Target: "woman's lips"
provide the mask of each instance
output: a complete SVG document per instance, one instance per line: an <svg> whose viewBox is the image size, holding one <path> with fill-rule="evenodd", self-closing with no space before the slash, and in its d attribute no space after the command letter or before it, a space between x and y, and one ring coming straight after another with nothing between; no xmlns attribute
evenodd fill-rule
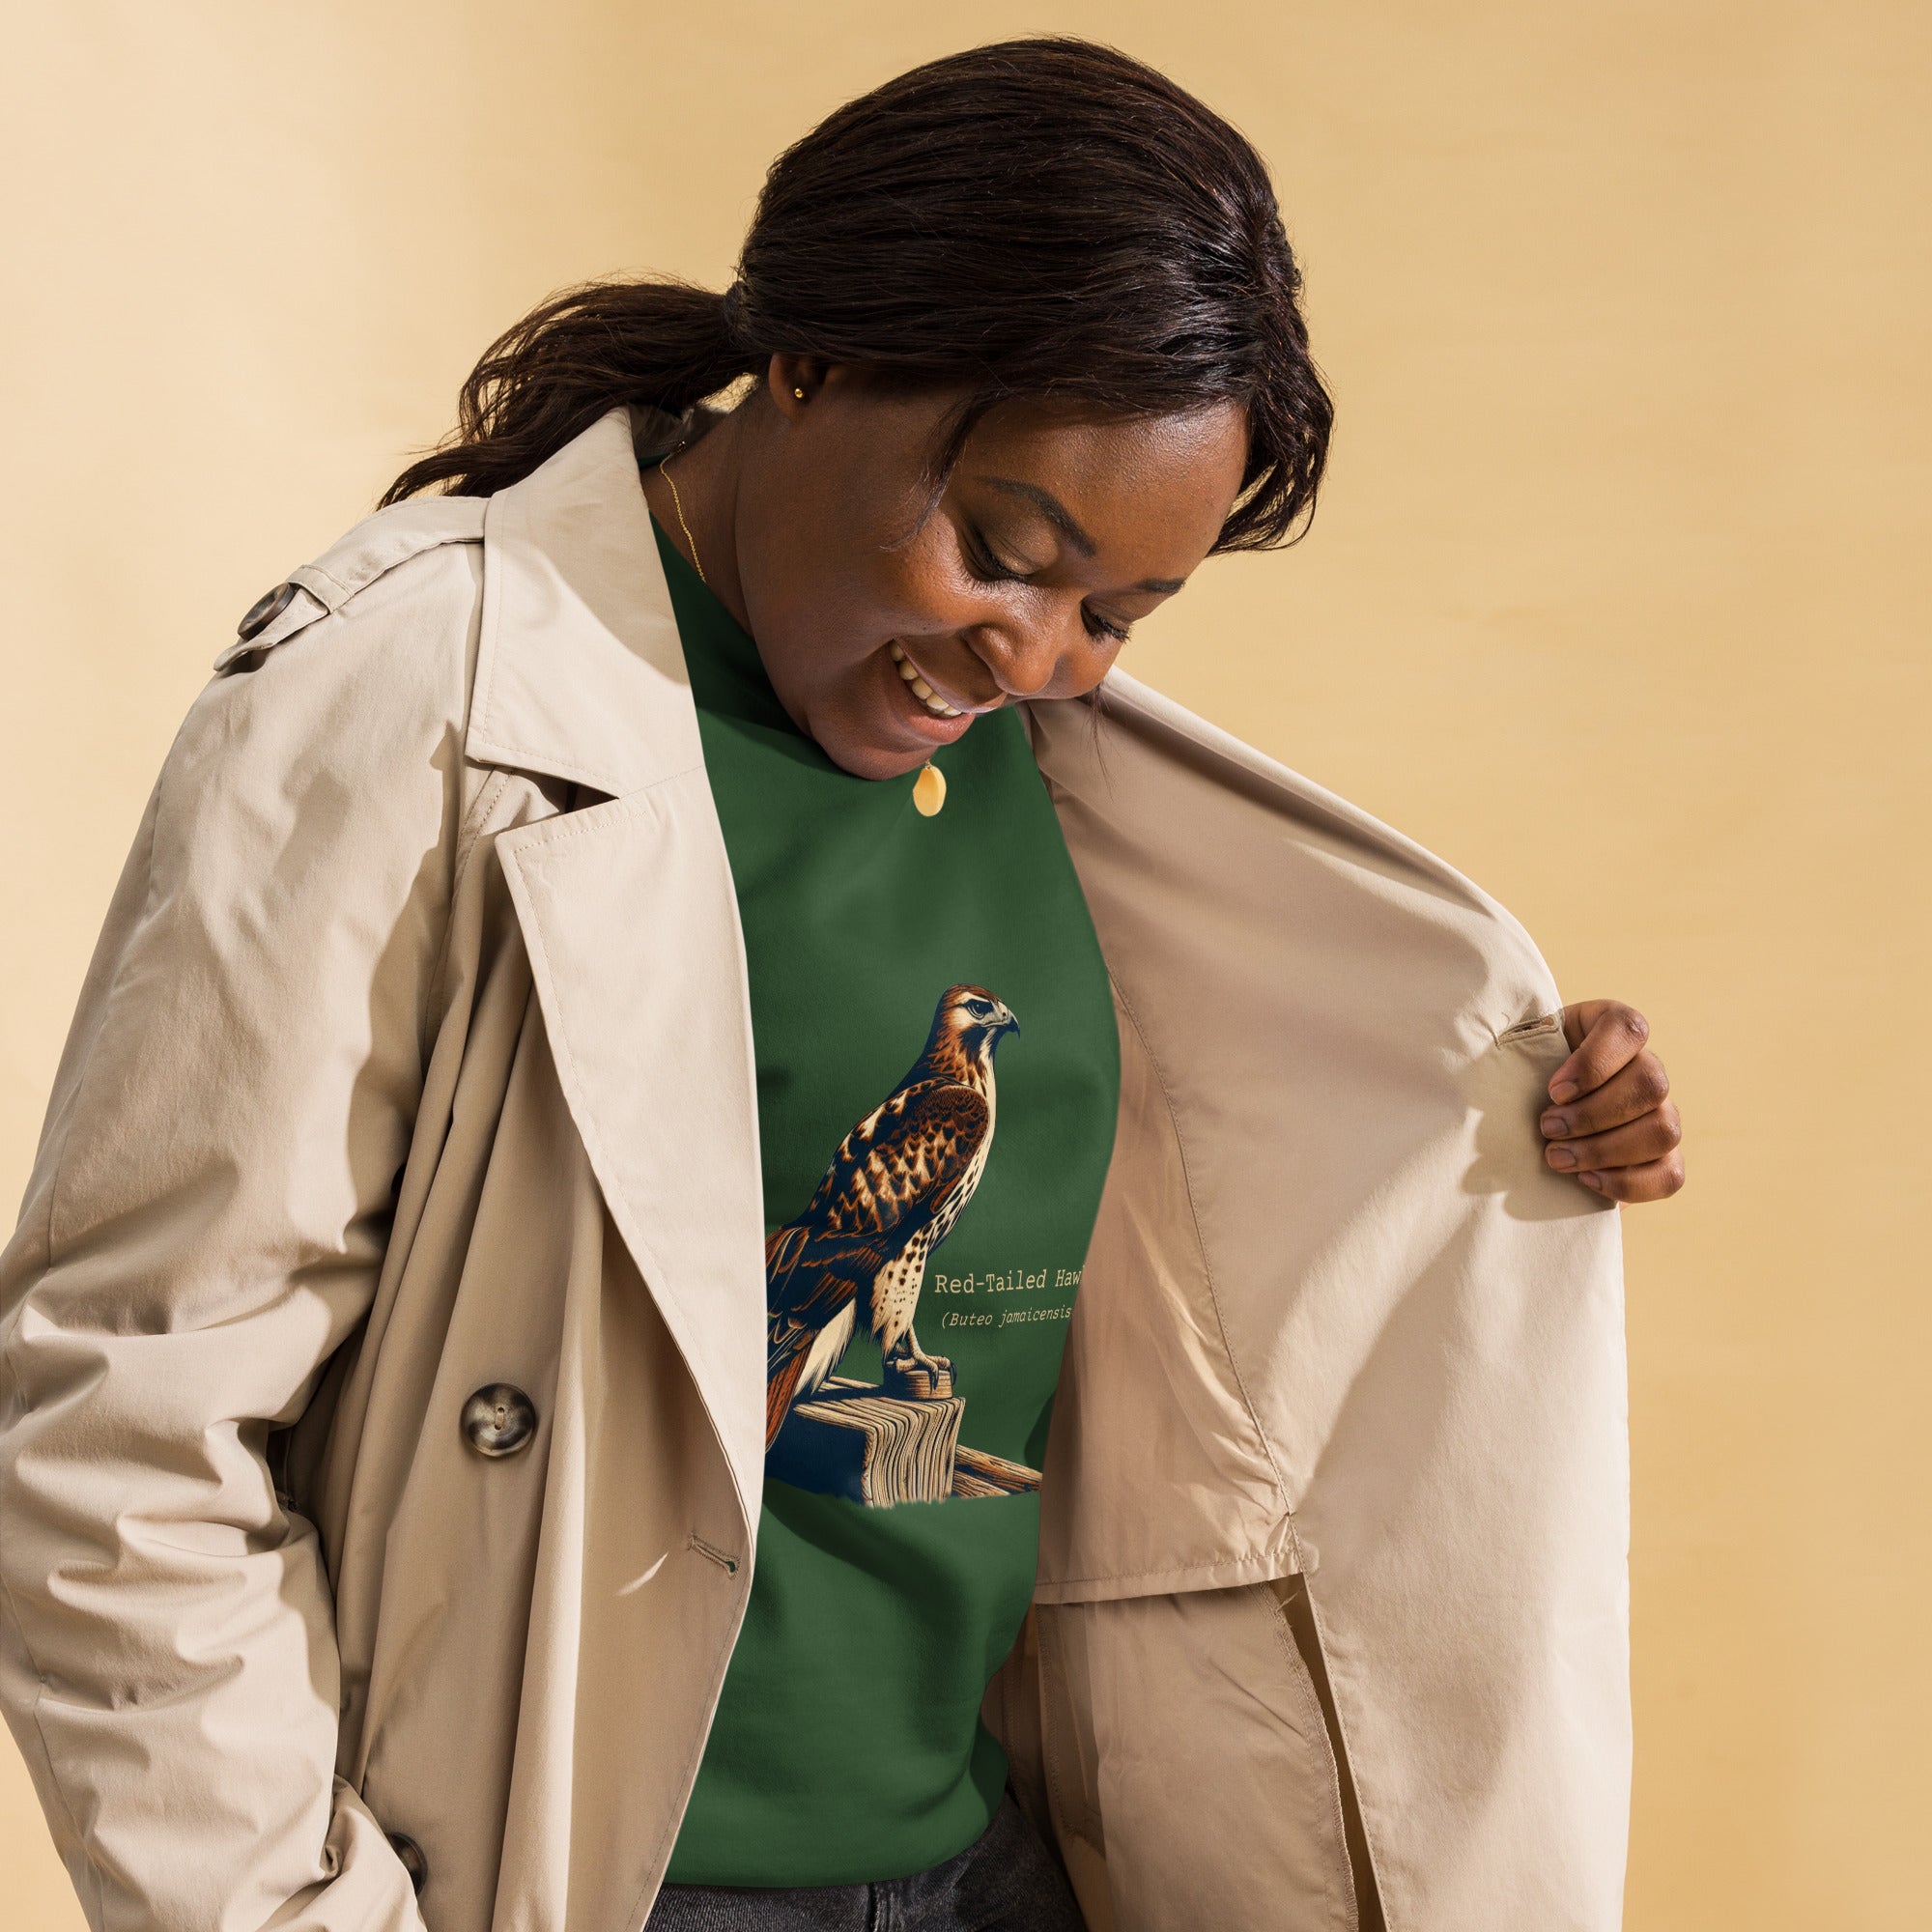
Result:
<svg viewBox="0 0 1932 1932"><path fill-rule="evenodd" d="M891 694L886 700L893 709L893 722L915 746L940 746L963 737L978 713L952 707L948 716L932 711L904 679L888 675L884 682Z"/></svg>
<svg viewBox="0 0 1932 1932"><path fill-rule="evenodd" d="M899 643L895 639L888 646L898 675L928 711L939 717L950 718L962 715L965 708L954 706L937 693L916 664L911 661Z"/></svg>
<svg viewBox="0 0 1932 1932"><path fill-rule="evenodd" d="M966 734L966 726L986 711L997 711L1008 698L1004 691L990 703L975 703L962 692L941 691L895 637L886 646L893 675L885 680L895 717L904 724L916 744L951 744Z"/></svg>

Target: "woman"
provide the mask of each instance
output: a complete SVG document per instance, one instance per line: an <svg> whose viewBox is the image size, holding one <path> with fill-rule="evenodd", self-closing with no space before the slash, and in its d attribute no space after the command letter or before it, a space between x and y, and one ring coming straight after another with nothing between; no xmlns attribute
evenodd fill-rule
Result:
<svg viewBox="0 0 1932 1932"><path fill-rule="evenodd" d="M1312 505L1330 426L1271 189L1249 146L1171 82L1104 48L1041 41L981 49L910 72L838 112L775 164L730 291L601 284L552 302L503 337L470 379L458 436L400 477L381 511L251 610L167 760L86 986L4 1282L2 1696L95 1925L368 1928L729 1926L1610 1925L1621 1877L1623 1463L1614 1214L1678 1185L1677 1126L1636 1014L1607 1002L1562 1009L1521 933L1465 880L1351 810L1109 671L1127 632L1217 551L1281 542Z"/></svg>

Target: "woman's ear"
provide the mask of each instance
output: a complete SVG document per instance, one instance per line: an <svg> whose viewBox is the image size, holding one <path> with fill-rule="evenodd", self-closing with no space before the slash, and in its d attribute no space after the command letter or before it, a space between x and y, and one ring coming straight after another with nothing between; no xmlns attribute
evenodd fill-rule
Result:
<svg viewBox="0 0 1932 1932"><path fill-rule="evenodd" d="M774 353L769 361L766 376L766 387L771 399L788 419L795 420L823 387L828 366L817 358Z"/></svg>

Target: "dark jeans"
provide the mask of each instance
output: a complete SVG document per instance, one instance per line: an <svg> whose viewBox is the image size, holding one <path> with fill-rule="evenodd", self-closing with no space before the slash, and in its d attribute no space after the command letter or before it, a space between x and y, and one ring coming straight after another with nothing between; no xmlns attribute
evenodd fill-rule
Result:
<svg viewBox="0 0 1932 1932"><path fill-rule="evenodd" d="M1060 1865L1008 1791L986 1831L961 1853L927 1871L875 1883L774 1889L668 1885L661 1889L644 1932L1084 1932L1084 1922Z"/></svg>

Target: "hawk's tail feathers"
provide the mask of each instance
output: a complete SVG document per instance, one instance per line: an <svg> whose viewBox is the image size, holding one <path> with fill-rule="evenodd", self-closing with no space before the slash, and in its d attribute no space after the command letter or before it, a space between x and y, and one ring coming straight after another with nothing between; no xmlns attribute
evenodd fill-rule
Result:
<svg viewBox="0 0 1932 1932"><path fill-rule="evenodd" d="M768 1375L765 1448L770 1448L785 1420L810 1350L801 1346Z"/></svg>

